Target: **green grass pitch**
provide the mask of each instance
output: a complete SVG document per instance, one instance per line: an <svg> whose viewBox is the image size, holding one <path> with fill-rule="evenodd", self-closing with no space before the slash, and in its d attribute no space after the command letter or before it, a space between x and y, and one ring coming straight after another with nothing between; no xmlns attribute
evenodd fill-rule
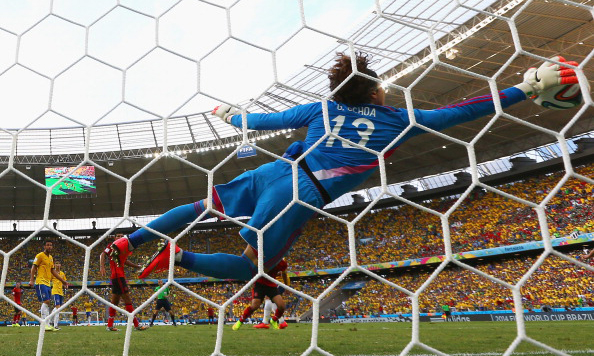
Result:
<svg viewBox="0 0 594 356"><path fill-rule="evenodd" d="M421 323L420 337L425 344L452 355L481 356L501 355L516 337L516 324L512 322L487 322L453 323ZM369 323L365 324L320 324L318 341L321 348L335 355L398 355L410 340L411 323ZM185 326L157 326L142 332L132 331L129 355L210 355L214 349L217 327L213 325ZM221 352L227 355L300 355L311 343L311 324L290 324L286 330L254 330L251 325L243 325L239 331L232 331L230 326L225 326ZM65 327L60 331L46 333L42 355L90 355L101 356L122 354L125 334L124 330L117 333L106 331L104 326ZM526 322L527 336L574 355L594 355L594 339L592 333L594 322L582 321L564 322ZM17 328L5 327L0 329L0 353L4 356L35 355L39 332L39 327L23 327ZM523 342L513 355L553 355L544 350ZM431 355L431 353L419 348L413 348L411 355ZM311 355L320 355L314 351Z"/></svg>

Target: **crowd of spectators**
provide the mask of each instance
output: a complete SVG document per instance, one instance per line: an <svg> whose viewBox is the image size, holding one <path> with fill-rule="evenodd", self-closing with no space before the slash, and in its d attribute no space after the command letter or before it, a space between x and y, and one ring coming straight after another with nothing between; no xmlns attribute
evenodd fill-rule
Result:
<svg viewBox="0 0 594 356"><path fill-rule="evenodd" d="M541 239L540 225L534 210L516 201L486 190L475 190L464 199L449 217L452 247L455 252L470 251L537 240ZM435 256L444 253L441 223L438 217L411 206L405 206L369 212L355 225L358 263L366 264ZM289 271L311 270L344 266L349 264L348 233L345 225L328 218L318 218L307 224L301 236L288 255ZM545 207L550 235L554 237L566 236L574 232L594 232L594 196L591 185L571 177ZM246 244L239 236L237 228L193 232L179 240L180 247L188 250L203 253L219 252L241 254ZM563 172L539 176L495 187L500 190L525 200L537 203L543 200L554 186L561 180ZM10 256L7 281L28 281L33 257L42 250L43 241L34 237ZM80 282L85 261L83 249L69 242L55 239L53 255L60 262L68 280ZM99 274L99 255L107 243L102 241L90 254L88 280L107 280ZM422 202L424 206L439 212L446 212L458 200L457 196ZM191 286L212 297L230 294L221 292L227 286L215 283ZM143 256L149 256L154 252L155 244L145 244L135 251L130 260L140 263ZM406 310L406 303L399 298L373 298L391 301L382 309L397 311ZM508 275L515 275L514 268L530 260L510 260L489 269L512 268ZM358 298L370 293L381 295L385 287L370 281ZM0 249L7 252L23 241L12 238L0 238ZM463 270L447 269L444 273L450 281L468 278ZM553 306L565 302L566 296L555 294L540 298ZM408 273L401 276L403 285L426 278L417 273ZM491 309L496 302L493 296L482 300L473 294L473 301ZM594 165L576 167L576 172L585 176L594 177ZM175 277L197 277L196 273L176 267ZM249 298L246 294L234 306L234 314L239 313ZM303 304L296 297L292 311L298 316ZM422 308L432 309L437 301L428 297ZM140 289L134 292L141 293L137 299L141 300L152 291ZM94 242L94 238L80 238L79 242L87 246ZM309 283L312 292L318 290L316 286L324 283ZM201 307L192 301L192 310L201 311ZM352 214L341 218L351 220L357 216ZM134 279L135 271L129 271L129 277ZM363 310L362 304L358 303L356 308ZM6 304L2 309L5 316ZM453 300L463 301L455 296ZM234 283L231 290L237 289Z"/></svg>
<svg viewBox="0 0 594 356"><path fill-rule="evenodd" d="M510 310L514 308L511 290L480 275L460 267L453 266L443 270L420 295L419 304L421 312L432 313L441 311L444 304L457 311ZM578 307L594 306L594 274L565 260L555 256L548 256L543 263L529 278L523 286L522 291L524 308L531 310L547 308L563 308L568 310ZM351 316L411 313L411 300L409 295L377 280L369 280L362 289L344 303L343 307L347 315ZM517 283L536 261L537 257L524 256L520 258L515 258L481 264L474 267L485 273L513 285ZM387 276L388 280L412 292L416 291L430 276L432 271L409 271L393 276ZM574 258L579 258L580 251L567 253Z"/></svg>
<svg viewBox="0 0 594 356"><path fill-rule="evenodd" d="M390 208L368 213L356 225L358 263L364 264L395 261L440 255L444 253L441 223L438 217L408 205L397 208ZM537 240L541 238L538 220L533 209L496 193L480 190L471 193L449 217L452 245L454 252L471 251ZM302 235L289 253L289 270L298 271L337 267L349 264L347 229L345 225L328 218L320 218L307 223ZM550 233L552 237L566 236L574 232L588 232L594 229L594 195L590 184L571 178L551 200L546 209ZM201 253L221 252L241 255L246 243L239 237L237 228L226 229L194 232L180 239L179 243L182 248ZM562 172L536 177L498 187L502 191L532 202L540 202L562 177ZM59 241L54 248L54 257L61 260L64 271L70 280L81 280L84 251L70 242ZM11 257L8 280L27 279L31 259L42 249L42 240L31 240ZM99 280L98 256L106 244L101 242L91 253L89 272L89 280ZM446 212L456 201L455 197L426 202L425 206L440 212ZM138 260L153 253L155 248L154 244L146 244L137 249L132 258ZM6 252L19 243L13 239L5 238L0 240L0 248ZM590 177L594 177L594 166L577 167L576 172ZM176 276L187 277L196 274L182 269L176 269ZM93 239L81 239L81 243L88 245L92 243ZM347 220L352 220L356 215L343 216Z"/></svg>

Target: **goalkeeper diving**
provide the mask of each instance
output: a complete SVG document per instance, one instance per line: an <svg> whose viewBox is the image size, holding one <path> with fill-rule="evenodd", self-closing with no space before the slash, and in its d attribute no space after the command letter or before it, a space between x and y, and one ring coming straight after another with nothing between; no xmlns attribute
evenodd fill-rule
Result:
<svg viewBox="0 0 594 356"><path fill-rule="evenodd" d="M288 162L280 159L243 173L228 183L214 186L212 192L212 208L231 217L251 216L247 224L254 229L262 229L293 201L293 177L291 161L298 160L297 179L298 197L300 201L320 209L342 195L351 191L364 182L379 168L378 155L362 148L384 153L386 160L409 139L426 132L422 127L412 126L408 110L385 105L385 92L376 73L369 68L370 56L361 52L351 56L338 53L333 66L328 70L329 88L333 94L330 101L299 105L280 113L246 113L247 130L274 130L307 128L306 139L290 144L283 156ZM257 273L257 231L244 227L238 233L247 243L247 247L241 256L222 253L208 254L195 253L175 247L175 265L204 275L222 279L249 280ZM568 62L558 55L538 68L528 68L522 83L498 92L499 100L504 109L557 85L578 83L574 69L563 66L564 62L575 67L576 62ZM263 232L264 269L268 272L278 264L297 240L303 227L316 213L303 205L294 204ZM432 130L439 131L493 114L495 110L492 95L488 94L432 110L413 109L415 122ZM194 203L179 206L150 222L147 226L164 234L168 234L194 221L206 211L207 201L203 199ZM129 236L116 240L112 246L112 258L126 258L136 247L160 237L142 227ZM152 257L141 273L139 278L146 278L151 272L165 270L169 267L170 243L166 242ZM213 110L213 114L236 128L242 129L242 117L236 109L227 104L222 104ZM357 75L350 78L353 66L368 77ZM218 216L211 211L203 215L204 219ZM328 116L328 134L325 126L324 111Z"/></svg>

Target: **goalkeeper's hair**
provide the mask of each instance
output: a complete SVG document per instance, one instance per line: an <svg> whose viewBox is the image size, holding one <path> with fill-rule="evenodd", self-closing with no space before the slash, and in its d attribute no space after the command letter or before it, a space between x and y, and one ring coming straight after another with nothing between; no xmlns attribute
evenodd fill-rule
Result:
<svg viewBox="0 0 594 356"><path fill-rule="evenodd" d="M333 100L348 105L366 104L371 102L371 95L378 87L378 83L361 76L356 75L341 87L332 97ZM339 86L352 72L351 56L338 52L333 66L329 70L330 89L333 90ZM368 68L371 58L371 56L363 52L355 52L356 67L359 73L363 73L375 78L378 78L377 74L372 70Z"/></svg>

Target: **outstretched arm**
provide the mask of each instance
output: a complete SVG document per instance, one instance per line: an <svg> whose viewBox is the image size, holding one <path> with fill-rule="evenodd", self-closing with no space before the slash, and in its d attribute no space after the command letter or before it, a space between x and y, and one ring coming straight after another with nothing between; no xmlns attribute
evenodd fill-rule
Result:
<svg viewBox="0 0 594 356"><path fill-rule="evenodd" d="M309 125L315 114L319 113L321 109L321 103L310 103L312 104L299 105L284 111L273 113L253 113L247 114L247 128L255 130L297 129ZM226 104L222 104L213 110L212 114L233 125L239 128L242 128L242 116L233 108Z"/></svg>
<svg viewBox="0 0 594 356"><path fill-rule="evenodd" d="M538 69L530 68L524 76L524 81L516 86L502 90L498 93L502 108L506 108L524 100L533 95L537 95L546 90L555 86L565 84L574 84L578 82L575 72L571 69L549 62L545 62ZM463 102L443 107L433 110L414 110L415 118L418 123L429 128L440 131L453 126L495 113L495 108L492 95L488 94L470 99ZM405 136L407 138L426 132L419 128L415 127ZM563 57L558 56L551 59L577 66L577 62L566 62Z"/></svg>
<svg viewBox="0 0 594 356"><path fill-rule="evenodd" d="M481 96L467 100L463 102L432 110L414 110L415 118L419 124L438 131L466 122L475 120L481 117L495 113L495 108L492 95ZM499 92L499 97L502 107L505 108L522 101L527 98L526 94L521 90L515 87L512 87Z"/></svg>

